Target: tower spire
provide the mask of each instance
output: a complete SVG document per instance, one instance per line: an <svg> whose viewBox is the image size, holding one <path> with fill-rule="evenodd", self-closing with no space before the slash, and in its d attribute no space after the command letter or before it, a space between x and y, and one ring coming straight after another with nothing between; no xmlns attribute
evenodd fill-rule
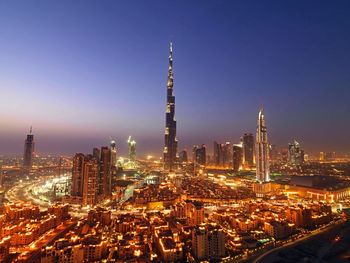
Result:
<svg viewBox="0 0 350 263"><path fill-rule="evenodd" d="M169 52L169 66L168 70L167 91L166 117L165 132L164 157L164 167L166 170L173 171L176 165L177 151L176 127L175 112L175 97L173 93L173 49L172 44L170 41Z"/></svg>
<svg viewBox="0 0 350 263"><path fill-rule="evenodd" d="M32 126L30 126L30 134L32 134Z"/></svg>

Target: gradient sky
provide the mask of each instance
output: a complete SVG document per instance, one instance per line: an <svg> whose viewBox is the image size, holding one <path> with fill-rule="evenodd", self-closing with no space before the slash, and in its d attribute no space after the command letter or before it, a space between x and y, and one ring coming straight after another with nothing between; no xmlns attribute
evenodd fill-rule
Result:
<svg viewBox="0 0 350 263"><path fill-rule="evenodd" d="M26 133L32 124L38 153L60 153L89 152L93 147L107 144L111 136L116 139L121 152L125 152L127 135L132 134L137 140L139 153L161 154L163 142L168 49L169 41L174 41L174 91L176 98L176 118L178 122L179 149L189 148L194 144L206 143L211 151L213 140L238 142L244 132L255 133L258 109L264 105L270 143L284 146L294 138L300 141L306 152L329 151L350 153L350 1L123 1L12 1L0 1L0 154L21 154Z"/></svg>

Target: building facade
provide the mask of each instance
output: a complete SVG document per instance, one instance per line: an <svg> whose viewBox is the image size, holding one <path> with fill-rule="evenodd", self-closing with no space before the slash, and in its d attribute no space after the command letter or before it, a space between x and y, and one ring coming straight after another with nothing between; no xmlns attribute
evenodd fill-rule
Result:
<svg viewBox="0 0 350 263"><path fill-rule="evenodd" d="M28 134L26 139L25 142L24 148L23 163L23 167L24 173L28 174L30 171L32 167L34 154L34 148L35 144L34 140L34 136L32 133L32 126L30 129L30 133Z"/></svg>
<svg viewBox="0 0 350 263"><path fill-rule="evenodd" d="M254 165L254 138L253 134L249 133L245 133L242 138L243 154L243 164L245 168L252 168Z"/></svg>
<svg viewBox="0 0 350 263"><path fill-rule="evenodd" d="M194 163L202 165L206 165L206 147L204 144L200 146L194 146L193 149L194 158Z"/></svg>
<svg viewBox="0 0 350 263"><path fill-rule="evenodd" d="M291 165L300 165L304 163L304 152L301 148L299 143L295 140L293 142L288 145L288 163Z"/></svg>
<svg viewBox="0 0 350 263"><path fill-rule="evenodd" d="M268 182L270 181L269 170L269 146L267 138L267 131L265 123L264 114L263 109L260 109L258 117L258 121L256 137L256 177L257 181L261 183Z"/></svg>
<svg viewBox="0 0 350 263"><path fill-rule="evenodd" d="M164 169L169 171L173 171L176 167L177 159L177 146L176 131L175 108L175 97L173 93L173 70L172 43L170 43L169 67L168 71L167 92L166 118L165 136L164 155Z"/></svg>
<svg viewBox="0 0 350 263"><path fill-rule="evenodd" d="M238 172L241 168L242 166L242 162L243 152L242 145L238 144L234 144L236 145L233 145L232 156L232 167L234 172Z"/></svg>

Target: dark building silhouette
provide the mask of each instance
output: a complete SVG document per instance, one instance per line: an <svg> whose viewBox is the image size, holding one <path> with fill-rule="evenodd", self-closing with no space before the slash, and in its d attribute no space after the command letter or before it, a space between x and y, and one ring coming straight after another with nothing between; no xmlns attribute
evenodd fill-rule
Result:
<svg viewBox="0 0 350 263"><path fill-rule="evenodd" d="M243 154L242 147L241 145L233 145L233 151L232 149L233 154L232 167L234 172L238 172L242 165L242 158Z"/></svg>
<svg viewBox="0 0 350 263"><path fill-rule="evenodd" d="M83 175L83 188L82 203L85 207L87 205L91 206L96 204L98 195L97 197L98 179L99 168L98 161L91 155L87 155L85 159L84 158Z"/></svg>
<svg viewBox="0 0 350 263"><path fill-rule="evenodd" d="M173 66L172 49L172 45L170 42L169 68L168 70L167 93L166 119L165 132L164 158L164 169L167 170L172 171L176 169L177 157L177 146L176 131L175 108L175 97L173 94Z"/></svg>
<svg viewBox="0 0 350 263"><path fill-rule="evenodd" d="M253 167L254 163L254 138L253 134L249 133L245 133L243 136L242 141L243 149L243 163L245 167L249 168Z"/></svg>
<svg viewBox="0 0 350 263"><path fill-rule="evenodd" d="M30 132L27 136L24 147L23 164L23 169L24 173L28 174L30 171L32 167L33 162L34 150L35 143L34 140L34 136L32 133L32 127L30 127Z"/></svg>
<svg viewBox="0 0 350 263"><path fill-rule="evenodd" d="M215 140L214 142L214 146L213 163L215 166L226 167L230 166L230 165L232 161L232 154L231 143L229 142L224 143L226 144L217 143Z"/></svg>
<svg viewBox="0 0 350 263"><path fill-rule="evenodd" d="M194 146L193 149L194 158L194 163L202 165L205 165L206 163L206 147L203 143L203 145L199 147L200 146Z"/></svg>
<svg viewBox="0 0 350 263"><path fill-rule="evenodd" d="M219 166L220 162L221 152L221 145L215 141L214 140L213 147L213 164L217 166Z"/></svg>
<svg viewBox="0 0 350 263"><path fill-rule="evenodd" d="M99 196L104 197L110 196L112 191L111 186L111 150L110 148L105 146L106 147L101 147L101 156L99 164L99 193L98 191Z"/></svg>
<svg viewBox="0 0 350 263"><path fill-rule="evenodd" d="M188 162L188 155L186 150L184 150L180 152L179 155L179 161L180 163L184 163Z"/></svg>
<svg viewBox="0 0 350 263"><path fill-rule="evenodd" d="M84 161L85 157L84 154L80 153L76 153L73 159L72 176L71 195L73 196L82 197L83 193L83 173Z"/></svg>

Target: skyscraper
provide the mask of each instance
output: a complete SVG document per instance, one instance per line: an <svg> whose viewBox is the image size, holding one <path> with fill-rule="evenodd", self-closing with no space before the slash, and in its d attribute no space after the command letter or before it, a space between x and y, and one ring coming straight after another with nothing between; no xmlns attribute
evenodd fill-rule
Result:
<svg viewBox="0 0 350 263"><path fill-rule="evenodd" d="M84 154L80 153L76 153L73 159L72 176L71 195L77 197L82 197L83 193L83 176L84 158L85 158Z"/></svg>
<svg viewBox="0 0 350 263"><path fill-rule="evenodd" d="M110 144L111 154L111 166L114 168L116 166L117 158L117 152L116 143L113 139Z"/></svg>
<svg viewBox="0 0 350 263"><path fill-rule="evenodd" d="M34 136L32 133L32 127L30 127L30 132L27 136L26 140L25 141L24 151L23 160L23 169L24 173L29 173L32 167L33 162L34 148L35 143L34 142Z"/></svg>
<svg viewBox="0 0 350 263"><path fill-rule="evenodd" d="M179 155L179 162L182 163L187 163L188 161L188 157L187 152L188 151L184 150L180 152Z"/></svg>
<svg viewBox="0 0 350 263"><path fill-rule="evenodd" d="M222 154L222 166L225 167L230 167L230 166L232 163L232 147L230 142L226 142L225 144L221 144Z"/></svg>
<svg viewBox="0 0 350 263"><path fill-rule="evenodd" d="M206 147L203 143L203 145L199 147L200 146L194 146L193 149L194 158L194 163L202 165L205 165L206 163Z"/></svg>
<svg viewBox="0 0 350 263"><path fill-rule="evenodd" d="M264 116L263 109L260 109L258 117L258 121L256 137L256 176L257 180L261 183L270 181L269 174L269 145L267 139L267 131L266 129Z"/></svg>
<svg viewBox="0 0 350 263"><path fill-rule="evenodd" d="M99 169L98 168L98 161L90 155L87 155L84 161L83 170L83 187L82 204L86 206L87 205L95 205L97 201L97 195L98 181L97 183Z"/></svg>
<svg viewBox="0 0 350 263"><path fill-rule="evenodd" d="M214 143L214 152L213 157L214 165L216 166L225 167L229 167L232 163L232 147L230 142L222 143L217 143L215 140Z"/></svg>
<svg viewBox="0 0 350 263"><path fill-rule="evenodd" d="M129 160L130 162L134 162L136 159L136 141L131 139L131 137L130 135L127 142L128 144Z"/></svg>
<svg viewBox="0 0 350 263"><path fill-rule="evenodd" d="M222 155L221 144L220 144L215 141L214 142L213 153L214 151L213 157L214 165L219 166L221 162L220 160L222 159Z"/></svg>
<svg viewBox="0 0 350 263"><path fill-rule="evenodd" d="M243 163L244 167L248 168L252 168L254 164L254 138L253 134L249 133L245 133L243 136L242 140L243 148Z"/></svg>
<svg viewBox="0 0 350 263"><path fill-rule="evenodd" d="M108 147L101 147L101 156L99 164L99 194L102 198L110 196L112 191L111 188L111 149Z"/></svg>
<svg viewBox="0 0 350 263"><path fill-rule="evenodd" d="M233 155L232 162L232 167L234 172L238 172L242 165L242 145L240 144L235 144L234 146L233 144L232 157Z"/></svg>
<svg viewBox="0 0 350 263"><path fill-rule="evenodd" d="M295 140L291 143L288 145L288 163L291 165L301 165L303 162L304 164L304 152L301 148L299 143Z"/></svg>
<svg viewBox="0 0 350 263"><path fill-rule="evenodd" d="M167 170L172 171L176 168L177 156L177 146L176 131L175 108L175 97L173 94L173 68L172 47L172 43L170 43L169 67L168 71L167 92L166 118L165 136L164 155L164 169Z"/></svg>

